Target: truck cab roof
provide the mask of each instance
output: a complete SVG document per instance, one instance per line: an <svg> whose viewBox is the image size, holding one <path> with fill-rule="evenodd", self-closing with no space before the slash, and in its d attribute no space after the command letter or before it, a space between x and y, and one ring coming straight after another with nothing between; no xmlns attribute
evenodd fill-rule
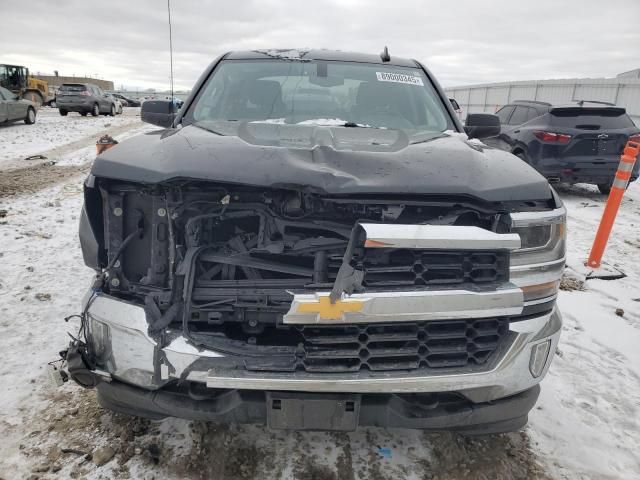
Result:
<svg viewBox="0 0 640 480"><path fill-rule="evenodd" d="M227 53L223 58L227 60L267 60L269 59L309 61L336 61L379 64L385 64L406 67L419 67L418 61L394 56L390 56L390 61L383 61L381 55L348 52L336 50L314 49L264 49L260 50L234 51Z"/></svg>

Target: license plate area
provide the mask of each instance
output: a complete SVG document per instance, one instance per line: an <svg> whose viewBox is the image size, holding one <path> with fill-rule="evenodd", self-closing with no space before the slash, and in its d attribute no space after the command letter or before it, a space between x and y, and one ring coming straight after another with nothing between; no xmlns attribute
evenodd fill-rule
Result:
<svg viewBox="0 0 640 480"><path fill-rule="evenodd" d="M291 430L347 431L353 431L357 428L360 408L360 395L330 394L311 394L305 393L301 394L282 392L267 392L267 422L269 427L274 429Z"/></svg>

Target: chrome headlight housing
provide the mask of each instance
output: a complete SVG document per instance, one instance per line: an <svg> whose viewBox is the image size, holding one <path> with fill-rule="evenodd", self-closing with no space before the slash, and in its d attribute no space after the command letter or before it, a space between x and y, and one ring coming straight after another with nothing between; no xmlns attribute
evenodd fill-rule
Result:
<svg viewBox="0 0 640 480"><path fill-rule="evenodd" d="M525 302L536 303L553 300L558 290L565 264L566 244L566 210L564 206L550 211L536 212L519 212L511 214L511 232L520 234L521 248L511 252L511 269L510 273L511 281L523 289Z"/></svg>
<svg viewBox="0 0 640 480"><path fill-rule="evenodd" d="M88 325L88 331L90 342L91 352L95 358L96 362L101 365L104 365L111 356L111 333L109 325L92 317L89 317Z"/></svg>

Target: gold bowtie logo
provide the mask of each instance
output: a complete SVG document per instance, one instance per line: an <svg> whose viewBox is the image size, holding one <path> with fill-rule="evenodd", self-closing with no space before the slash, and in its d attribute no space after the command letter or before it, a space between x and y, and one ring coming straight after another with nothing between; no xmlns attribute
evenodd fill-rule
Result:
<svg viewBox="0 0 640 480"><path fill-rule="evenodd" d="M317 301L300 303L297 309L297 313L317 313L321 319L332 319L337 320L342 318L344 313L349 312L359 312L363 309L364 302L359 300L349 300L345 301L339 300L332 304L328 296L322 296Z"/></svg>

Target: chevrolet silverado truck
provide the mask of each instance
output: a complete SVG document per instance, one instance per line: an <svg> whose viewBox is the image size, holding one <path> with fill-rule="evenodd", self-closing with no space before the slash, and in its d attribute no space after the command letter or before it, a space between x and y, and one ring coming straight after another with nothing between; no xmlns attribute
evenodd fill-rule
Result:
<svg viewBox="0 0 640 480"><path fill-rule="evenodd" d="M480 139L498 134L499 120L492 114L469 114L464 128L439 84L425 66L415 60L326 50L267 50L231 52L216 59L203 73L180 111L169 101L144 102L142 119L163 128L127 140L97 156L85 184L79 234L85 263L97 273L84 301L80 334L66 352L67 372L80 385L97 388L98 402L110 410L156 419L172 416L204 421L266 424L273 429L349 431L361 426L400 427L482 434L515 430L524 426L555 352L562 326L556 298L565 260L565 208L545 178L514 155L485 146Z"/></svg>

